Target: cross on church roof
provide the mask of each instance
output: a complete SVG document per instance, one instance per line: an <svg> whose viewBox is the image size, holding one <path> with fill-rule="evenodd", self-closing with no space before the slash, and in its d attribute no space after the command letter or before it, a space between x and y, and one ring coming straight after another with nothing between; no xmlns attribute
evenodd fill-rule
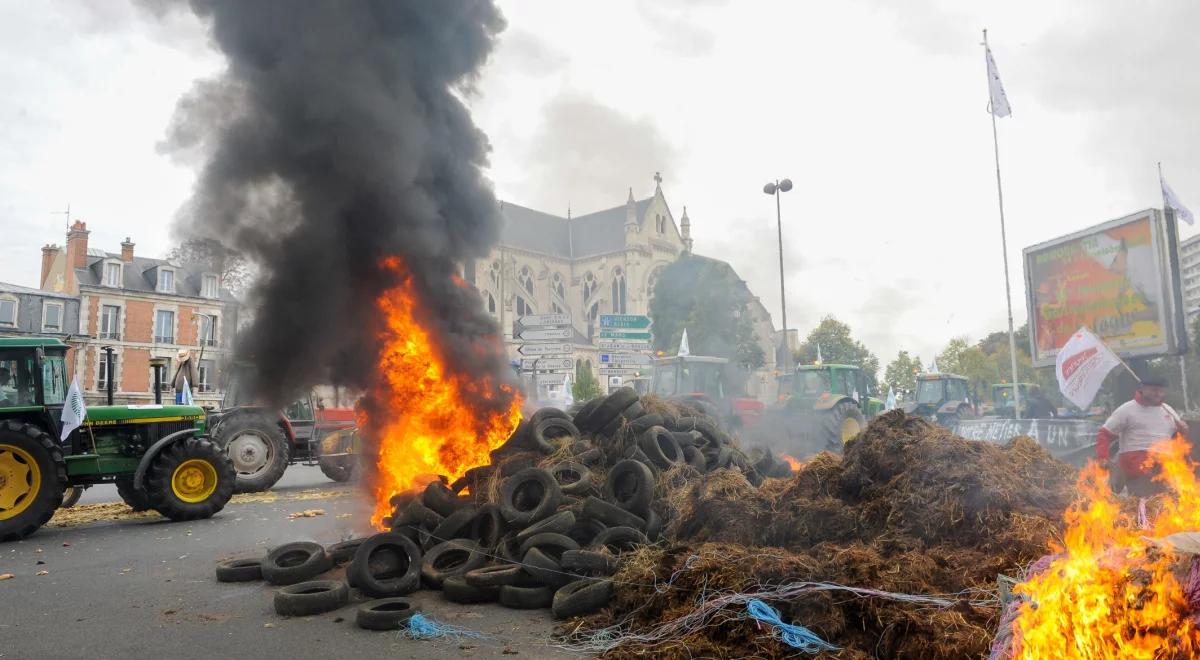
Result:
<svg viewBox="0 0 1200 660"><path fill-rule="evenodd" d="M654 177L653 177L656 182L656 185L660 186L662 181L662 178L659 172L656 171Z"/></svg>

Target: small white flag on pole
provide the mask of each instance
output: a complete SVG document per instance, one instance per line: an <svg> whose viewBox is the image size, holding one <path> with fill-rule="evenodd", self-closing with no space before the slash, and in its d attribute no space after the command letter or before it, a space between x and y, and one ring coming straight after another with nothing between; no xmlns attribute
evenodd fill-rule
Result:
<svg viewBox="0 0 1200 660"><path fill-rule="evenodd" d="M995 61L989 47L985 47L990 98L990 112L997 117L1005 117L1011 115L1011 108L1001 81Z"/></svg>
<svg viewBox="0 0 1200 660"><path fill-rule="evenodd" d="M891 410L898 407L897 397L893 388L889 386L889 390L885 406L887 410Z"/></svg>
<svg viewBox="0 0 1200 660"><path fill-rule="evenodd" d="M1192 212L1185 206L1181 202L1173 190L1162 175L1160 167L1160 181L1164 207L1171 208L1177 217L1190 225L1194 225L1194 218Z"/></svg>
<svg viewBox="0 0 1200 660"><path fill-rule="evenodd" d="M180 403L184 405L194 405L194 401L190 385L186 376L184 377L182 395Z"/></svg>
<svg viewBox="0 0 1200 660"><path fill-rule="evenodd" d="M682 356L690 356L690 350L688 341L686 327L683 331L677 355Z"/></svg>
<svg viewBox="0 0 1200 660"><path fill-rule="evenodd" d="M68 435L75 429L79 427L86 418L87 414L86 407L76 376L70 385L60 419L62 428L60 440L65 441Z"/></svg>
<svg viewBox="0 0 1200 660"><path fill-rule="evenodd" d="M928 373L933 374L940 374L938 367L936 363L936 357L931 362Z"/></svg>
<svg viewBox="0 0 1200 660"><path fill-rule="evenodd" d="M1122 362L1117 355L1104 344L1102 340L1084 325L1075 333L1058 352L1056 360L1056 374L1060 390L1064 397L1080 408L1085 409L1090 406L1108 373Z"/></svg>
<svg viewBox="0 0 1200 660"><path fill-rule="evenodd" d="M817 353L815 365L820 366L823 364L823 360L821 350L819 343L817 345Z"/></svg>
<svg viewBox="0 0 1200 660"><path fill-rule="evenodd" d="M565 407L569 407L574 404L573 389L572 374L568 373L565 377L563 385L563 399Z"/></svg>

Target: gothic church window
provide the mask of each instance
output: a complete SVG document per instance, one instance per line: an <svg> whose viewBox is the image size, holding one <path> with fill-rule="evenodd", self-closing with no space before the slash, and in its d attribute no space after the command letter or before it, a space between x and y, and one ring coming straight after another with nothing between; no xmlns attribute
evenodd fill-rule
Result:
<svg viewBox="0 0 1200 660"><path fill-rule="evenodd" d="M522 288L531 295L534 293L533 274L527 266L521 269L519 276L519 282Z"/></svg>
<svg viewBox="0 0 1200 660"><path fill-rule="evenodd" d="M626 302L626 285L625 276L622 269L618 268L614 270L612 285L612 309L614 314L625 314L627 309Z"/></svg>

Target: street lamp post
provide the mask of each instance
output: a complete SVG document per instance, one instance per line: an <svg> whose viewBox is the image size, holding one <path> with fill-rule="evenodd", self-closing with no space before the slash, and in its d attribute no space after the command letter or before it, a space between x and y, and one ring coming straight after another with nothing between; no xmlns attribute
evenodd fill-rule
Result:
<svg viewBox="0 0 1200 660"><path fill-rule="evenodd" d="M788 368L791 364L790 353L790 347L788 343L788 327L786 313L786 299L784 275L784 263L782 239L782 222L781 217L780 194L791 190L793 185L790 179L786 178L767 183L763 188L764 193L775 197L777 209L777 219L780 277L781 307L782 334L784 351Z"/></svg>

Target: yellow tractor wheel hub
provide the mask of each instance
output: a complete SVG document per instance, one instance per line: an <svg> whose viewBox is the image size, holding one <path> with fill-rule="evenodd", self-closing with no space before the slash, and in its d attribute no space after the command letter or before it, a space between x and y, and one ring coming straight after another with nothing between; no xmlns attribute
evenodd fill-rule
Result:
<svg viewBox="0 0 1200 660"><path fill-rule="evenodd" d="M40 491L41 485L41 473L37 462L28 451L12 445L0 444L0 521L16 517L28 509Z"/></svg>
<svg viewBox="0 0 1200 660"><path fill-rule="evenodd" d="M206 460L198 459L189 459L179 464L172 474L171 483L173 494L180 500L186 503L197 503L202 502L211 496L216 490L218 479L217 472L214 466Z"/></svg>
<svg viewBox="0 0 1200 660"><path fill-rule="evenodd" d="M845 443L854 438L861 430L859 423L854 418L848 418L843 420L841 427L841 439L843 443Z"/></svg>

